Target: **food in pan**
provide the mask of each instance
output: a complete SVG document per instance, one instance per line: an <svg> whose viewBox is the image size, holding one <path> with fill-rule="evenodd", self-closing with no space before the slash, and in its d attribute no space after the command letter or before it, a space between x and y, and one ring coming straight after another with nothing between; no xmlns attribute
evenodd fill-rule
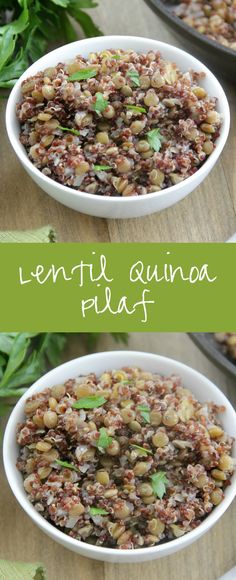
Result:
<svg viewBox="0 0 236 580"><path fill-rule="evenodd" d="M231 49L236 50L236 1L234 0L184 0L178 3L173 12L187 24L195 29L199 32L207 36L211 39Z"/></svg>
<svg viewBox="0 0 236 580"><path fill-rule="evenodd" d="M215 338L217 342L221 345L222 351L224 354L231 358L235 363L236 361L236 333L215 333Z"/></svg>

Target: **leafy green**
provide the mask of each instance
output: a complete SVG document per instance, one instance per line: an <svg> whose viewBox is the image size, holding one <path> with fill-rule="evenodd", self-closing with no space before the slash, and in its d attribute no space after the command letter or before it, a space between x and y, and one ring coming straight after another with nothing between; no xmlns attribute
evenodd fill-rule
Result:
<svg viewBox="0 0 236 580"><path fill-rule="evenodd" d="M70 462L59 460L54 461L59 465L65 468L67 468L73 470L78 471L78 468L72 464L68 463Z"/></svg>
<svg viewBox="0 0 236 580"><path fill-rule="evenodd" d="M166 485L168 484L168 480L166 477L166 473L162 471L159 471L152 475L151 476L151 483L154 495L155 494L161 500L166 492Z"/></svg>
<svg viewBox="0 0 236 580"><path fill-rule="evenodd" d="M140 414L145 421L146 423L150 423L150 408L146 406L138 406L137 408L140 412Z"/></svg>
<svg viewBox="0 0 236 580"><path fill-rule="evenodd" d="M78 71L71 75L68 79L68 81L79 81L89 79L94 77L97 75L97 71L95 69L89 68L85 68Z"/></svg>
<svg viewBox="0 0 236 580"><path fill-rule="evenodd" d="M77 130L73 128L67 128L60 125L59 124L58 129L62 130L60 131L69 132L77 136L80 136L80 132Z"/></svg>
<svg viewBox="0 0 236 580"><path fill-rule="evenodd" d="M138 72L134 70L129 70L131 71L128 71L126 76L128 76L131 80L134 86L139 87L140 87L140 79L139 74Z"/></svg>
<svg viewBox="0 0 236 580"><path fill-rule="evenodd" d="M67 42L72 42L78 37L73 20L78 22L87 37L97 36L102 34L86 10L96 7L98 3L90 0L0 0L0 88L11 88L31 62L43 56L50 46L56 43L62 45Z"/></svg>
<svg viewBox="0 0 236 580"><path fill-rule="evenodd" d="M105 165L95 165L93 166L94 170L99 171L105 171L113 169L109 166Z"/></svg>
<svg viewBox="0 0 236 580"><path fill-rule="evenodd" d="M16 398L24 394L28 387L33 383L44 373L51 367L55 367L61 362L66 343L71 336L70 334L58 333L36 333L30 332L20 333L13 332L9 333L0 333L0 416L9 412L12 407L9 402L9 398L13 398L13 405ZM79 333L74 336L79 337L80 341L85 343L87 351L94 347L101 334L95 333L85 334ZM127 342L128 336L124 333L113 333L112 335L116 341L120 341ZM102 398L102 404L107 400ZM95 403L90 401L90 405Z"/></svg>
<svg viewBox="0 0 236 580"><path fill-rule="evenodd" d="M142 113L146 113L146 109L143 107L141 107L133 105L125 105L126 108L132 111L136 111Z"/></svg>
<svg viewBox="0 0 236 580"><path fill-rule="evenodd" d="M81 398L72 405L73 408L80 409L91 409L99 407L103 405L106 401L106 400L103 396L97 395L89 395L91 396Z"/></svg>
<svg viewBox="0 0 236 580"><path fill-rule="evenodd" d="M92 515L108 515L108 513L105 509L94 507L90 507L89 512Z"/></svg>
<svg viewBox="0 0 236 580"><path fill-rule="evenodd" d="M108 436L107 433L106 429L102 427L102 428L99 429L99 438L97 442L97 446L104 449L108 447L112 442L112 437Z"/></svg>
<svg viewBox="0 0 236 580"><path fill-rule="evenodd" d="M148 449L147 449L135 444L131 444L131 448L132 447L140 451L141 453L139 454L144 456L146 455L151 454L152 454L152 451Z"/></svg>
<svg viewBox="0 0 236 580"><path fill-rule="evenodd" d="M152 130L147 133L147 139L150 146L153 150L157 152L160 150L163 138L161 134L160 135L160 131L158 128Z"/></svg>
<svg viewBox="0 0 236 580"><path fill-rule="evenodd" d="M96 95L96 100L93 106L93 110L94 108L95 112L100 113L104 111L107 107L109 104L108 100L104 98L103 94L99 92L97 92Z"/></svg>

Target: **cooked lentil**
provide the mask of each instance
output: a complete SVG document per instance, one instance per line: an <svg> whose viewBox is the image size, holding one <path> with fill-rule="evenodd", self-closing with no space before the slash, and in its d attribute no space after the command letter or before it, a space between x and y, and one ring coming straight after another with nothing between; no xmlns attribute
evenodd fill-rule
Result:
<svg viewBox="0 0 236 580"><path fill-rule="evenodd" d="M132 549L151 546L174 539L196 528L224 497L224 490L229 485L233 469L231 454L233 439L222 430L218 417L225 409L213 403L200 403L187 388L182 386L180 378L176 376L165 377L133 368L125 368L121 370L107 372L98 377L93 373L47 389L29 398L26 403L26 419L17 427L17 440L20 449L17 465L23 476L25 490L30 501L46 520L73 538L100 546L122 549ZM57 398L57 426L52 426L44 419L50 411L49 404L52 394ZM142 416L142 408L150 408L149 421ZM140 429L133 429L134 418ZM35 417L42 418L42 422L35 421ZM162 486L158 492L159 478Z"/></svg>
<svg viewBox="0 0 236 580"><path fill-rule="evenodd" d="M205 35L223 45L236 51L236 0L187 0L183 0L174 9L175 14L182 19L185 23L194 28L199 32Z"/></svg>
<svg viewBox="0 0 236 580"><path fill-rule="evenodd" d="M91 53L87 59L78 55L71 64L59 64L55 67L40 72L22 82L22 98L17 107L17 115L20 125L20 140L33 164L47 176L64 185L97 195L122 197L142 195L170 187L193 175L212 152L220 132L221 118L216 109L216 99L209 96L200 84L204 74L191 71L182 73L176 65L164 59L159 52L139 54L131 50L125 51L112 49L101 53Z"/></svg>
<svg viewBox="0 0 236 580"><path fill-rule="evenodd" d="M218 343L220 343L222 350L224 354L229 356L235 363L236 361L236 333L215 333L215 338Z"/></svg>

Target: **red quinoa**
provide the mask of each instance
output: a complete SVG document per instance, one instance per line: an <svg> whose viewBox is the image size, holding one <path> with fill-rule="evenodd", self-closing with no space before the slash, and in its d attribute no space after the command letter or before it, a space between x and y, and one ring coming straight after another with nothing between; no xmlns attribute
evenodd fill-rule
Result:
<svg viewBox="0 0 236 580"><path fill-rule="evenodd" d="M70 64L59 63L56 67L47 69L22 82L22 100L17 106L17 116L20 123L20 139L34 165L47 176L64 185L89 193L106 196L138 196L162 190L178 183L195 173L213 151L221 127L221 118L216 109L216 99L208 96L201 84L203 73L181 72L176 65L164 59L158 51L140 55L131 50L111 50L100 53L92 53L87 59L79 56ZM91 77L80 81L72 75L80 73Z"/></svg>
<svg viewBox="0 0 236 580"><path fill-rule="evenodd" d="M211 403L199 403L177 376L165 377L132 368L103 373L100 377L90 374L43 391L28 399L25 406L26 420L17 428L17 440L20 450L17 466L23 475L25 489L31 502L44 518L71 537L100 546L122 549L132 549L151 546L174 539L196 528L223 498L225 488L229 485L233 469L233 461L230 455L233 439L225 433L219 422L218 413L224 412L224 408Z"/></svg>

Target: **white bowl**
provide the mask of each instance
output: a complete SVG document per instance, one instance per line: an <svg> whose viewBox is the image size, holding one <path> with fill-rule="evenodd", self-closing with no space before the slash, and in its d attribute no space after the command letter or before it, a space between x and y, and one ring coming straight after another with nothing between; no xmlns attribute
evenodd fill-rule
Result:
<svg viewBox="0 0 236 580"><path fill-rule="evenodd" d="M219 506L215 507L211 513L196 529L177 539L158 546L132 550L120 550L94 546L71 538L45 520L35 509L28 499L23 486L23 477L16 467L16 462L18 454L18 446L16 442L16 428L18 423L24 421L24 407L27 398L46 388L83 374L94 372L98 374L111 369L118 369L124 366L139 367L147 371L168 375L173 373L182 376L184 385L191 389L195 396L201 401L212 401L227 408L222 417L222 423L225 430L232 436L236 437L236 413L224 394L208 379L193 369L177 361L153 354L140 352L116 351L89 355L68 362L52 370L41 378L24 394L16 405L10 417L6 428L3 445L3 453L4 463L7 479L16 498L29 517L50 537L64 546L84 556L99 560L121 563L126 563L146 561L169 555L187 546L199 538L218 521L233 500L236 493L236 472L233 477L231 486L226 489L225 497ZM233 456L236 457L236 446L234 446Z"/></svg>
<svg viewBox="0 0 236 580"><path fill-rule="evenodd" d="M61 47L47 54L29 67L16 83L9 97L6 113L6 125L9 138L15 152L26 171L38 185L52 197L67 206L80 212L98 217L111 218L132 218L147 215L164 209L174 204L182 199L195 189L205 178L212 169L222 151L227 139L230 123L230 114L227 99L221 85L205 65L188 53L176 47L154 40L129 36L106 36L78 41ZM220 135L216 143L216 148L196 173L177 185L172 186L162 191L141 196L127 198L98 196L73 189L62 185L49 178L37 169L29 159L23 146L19 140L19 126L16 116L16 105L21 99L21 84L23 80L50 66L54 66L60 62L69 62L74 59L76 55L81 54L87 58L89 52L100 51L111 48L132 49L136 51L145 53L151 50L160 51L165 58L176 63L183 72L192 69L206 73L206 77L200 83L211 96L218 97L217 110L222 115L223 121Z"/></svg>

